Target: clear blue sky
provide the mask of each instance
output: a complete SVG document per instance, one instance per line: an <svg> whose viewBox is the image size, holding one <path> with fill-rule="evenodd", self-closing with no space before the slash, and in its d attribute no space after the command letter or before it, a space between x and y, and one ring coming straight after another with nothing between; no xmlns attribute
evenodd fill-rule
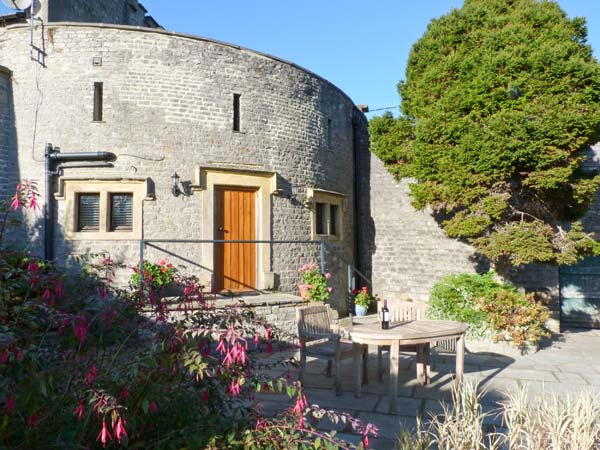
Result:
<svg viewBox="0 0 600 450"><path fill-rule="evenodd" d="M298 64L326 78L343 90L357 103L367 103L371 109L399 105L396 83L404 77L405 64L412 44L423 34L429 21L463 5L461 0L378 0L371 2L360 0L179 0L141 0L152 16L166 29L209 37L271 54ZM559 0L558 2L570 17L582 16L587 18L590 43L597 58L600 58L600 0ZM0 13L5 13L6 9L0 8Z"/></svg>

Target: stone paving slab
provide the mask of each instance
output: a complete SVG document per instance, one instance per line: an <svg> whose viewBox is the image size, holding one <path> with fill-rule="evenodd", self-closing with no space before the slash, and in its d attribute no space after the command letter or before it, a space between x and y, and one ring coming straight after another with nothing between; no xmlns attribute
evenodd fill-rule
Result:
<svg viewBox="0 0 600 450"><path fill-rule="evenodd" d="M380 429L379 439L371 439L373 449L393 449L393 438L403 429L414 429L418 415L426 420L430 411L437 415L443 411L439 401L450 402L455 368L454 354L433 354L432 358L431 385L421 386L415 378L414 354L404 354L400 356L399 391L396 400L397 415L389 415L388 380L388 361L385 357L383 382L378 382L376 347L370 347L369 364L370 383L362 387L363 396L357 400L353 391L354 385L352 359L345 360L342 365L342 396L336 396L333 389L334 378L324 376L326 363L318 360L309 360L305 379L306 393L309 402L328 409L352 413L357 418L377 425ZM465 380L473 382L478 381L482 394L481 403L484 411L491 413L497 410L500 401L505 400L508 393L515 393L521 387L527 388L530 398L552 393L561 396L600 390L600 329L563 333L555 343L540 350L522 355L512 352L507 355L495 353L493 347L478 353L467 353L465 357ZM259 399L267 411L278 412L294 403L285 396L275 396L267 394ZM330 426L355 442L360 442L360 436L349 434L349 430L339 425L323 423L319 427L325 431ZM485 426L502 429L502 418L493 413L484 420ZM292 379L297 379L298 369L291 369Z"/></svg>

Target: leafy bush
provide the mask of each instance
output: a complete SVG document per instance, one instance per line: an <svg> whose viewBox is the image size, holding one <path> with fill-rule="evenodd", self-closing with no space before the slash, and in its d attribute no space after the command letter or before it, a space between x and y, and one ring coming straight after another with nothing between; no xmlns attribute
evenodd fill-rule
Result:
<svg viewBox="0 0 600 450"><path fill-rule="evenodd" d="M533 294L523 294L518 292L515 287L507 284L501 284L494 280L494 273L490 272L484 275L474 274L451 275L442 278L434 286L431 292L428 313L429 318L466 322L470 325L468 336L478 339L489 337L496 341L505 340L520 348L529 343L533 344L548 334L543 324L549 317L548 309L535 300Z"/></svg>
<svg viewBox="0 0 600 450"><path fill-rule="evenodd" d="M368 308L373 301L374 297L370 295L366 286L364 286L360 289L353 290L354 301L355 305L359 305Z"/></svg>
<svg viewBox="0 0 600 450"><path fill-rule="evenodd" d="M14 449L126 447L144 449L227 449L290 448L315 448L316 439L327 448L361 448L343 442L333 435L316 430L312 425L318 415L341 418L347 416L309 406L300 386L286 379L272 379L259 369L256 352L272 353L277 342L281 351L294 345L274 327L239 306L217 310L196 279L175 277L174 282L181 285L183 294L177 307L183 307L183 317L177 320L160 296L153 293L158 277L144 277L142 288L129 292L113 285L116 263L109 257L90 256L79 261L87 266L80 275L68 274L24 252L5 250L0 246L0 449ZM286 391L297 403L279 416L268 420L261 415L253 398L258 389ZM376 432L372 426L347 418L365 442ZM276 365L289 366L291 360L276 358L272 364L260 363L262 369L271 369ZM167 263L154 265L161 268L158 279L171 270ZM3 215L2 230L7 223L7 215ZM19 202L16 209L32 204Z"/></svg>
<svg viewBox="0 0 600 450"><path fill-rule="evenodd" d="M316 301L325 302L329 299L329 295L333 288L327 286L327 280L331 278L331 274L329 273L322 274L317 264L311 263L303 266L298 270L301 274L303 283L299 285L302 294L307 296L312 301Z"/></svg>
<svg viewBox="0 0 600 450"><path fill-rule="evenodd" d="M135 289L140 287L141 277L144 285L155 288L169 285L175 281L175 277L176 271L173 265L163 258L159 263L155 263L145 260L143 262L141 275L139 272L139 268L135 266L134 272L130 279L130 285Z"/></svg>

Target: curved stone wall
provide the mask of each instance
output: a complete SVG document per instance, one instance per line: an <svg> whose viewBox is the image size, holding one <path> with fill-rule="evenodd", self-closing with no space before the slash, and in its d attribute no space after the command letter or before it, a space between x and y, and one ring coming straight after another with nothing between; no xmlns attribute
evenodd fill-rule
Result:
<svg viewBox="0 0 600 450"><path fill-rule="evenodd" d="M309 188L343 194L343 239L332 242L349 262L353 260L353 102L331 83L290 63L246 49L201 38L125 27L66 24L50 24L45 30L46 68L29 60L27 28L19 26L0 29L0 37L5 44L0 50L0 64L10 65L13 72L17 134L19 143L34 143L32 147L19 145L19 175L43 180L43 151L46 141L60 147L63 152L110 151L119 156L113 169L66 169L63 179L149 179L149 200L143 202L145 239L213 239L207 232L205 207L210 204L200 184L190 196L174 197L171 193L171 176L175 171L184 182L200 183L200 167L247 174L272 175L275 185L270 200L269 236L274 240L311 239L311 211L303 205ZM268 259L262 284L294 291L299 265L317 259L318 245L288 245L280 244L263 250ZM137 241L98 241L62 239L72 212L58 199L56 256L87 251L107 250L129 263L138 256ZM174 261L201 268L207 244L182 245L164 244ZM103 121L93 122L94 83L103 83ZM233 94L240 94L240 131L232 131ZM342 306L345 279L336 280ZM330 258L329 265L344 274L345 270ZM166 254L152 251L151 256Z"/></svg>

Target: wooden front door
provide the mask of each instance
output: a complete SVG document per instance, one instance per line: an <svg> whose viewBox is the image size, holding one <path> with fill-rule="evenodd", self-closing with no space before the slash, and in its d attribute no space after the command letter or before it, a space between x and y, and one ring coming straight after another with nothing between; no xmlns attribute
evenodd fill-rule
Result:
<svg viewBox="0 0 600 450"><path fill-rule="evenodd" d="M239 187L215 187L215 240L256 240L256 225L255 202L257 190ZM215 245L215 281L217 289L221 291L243 292L256 290L256 243L223 243Z"/></svg>

